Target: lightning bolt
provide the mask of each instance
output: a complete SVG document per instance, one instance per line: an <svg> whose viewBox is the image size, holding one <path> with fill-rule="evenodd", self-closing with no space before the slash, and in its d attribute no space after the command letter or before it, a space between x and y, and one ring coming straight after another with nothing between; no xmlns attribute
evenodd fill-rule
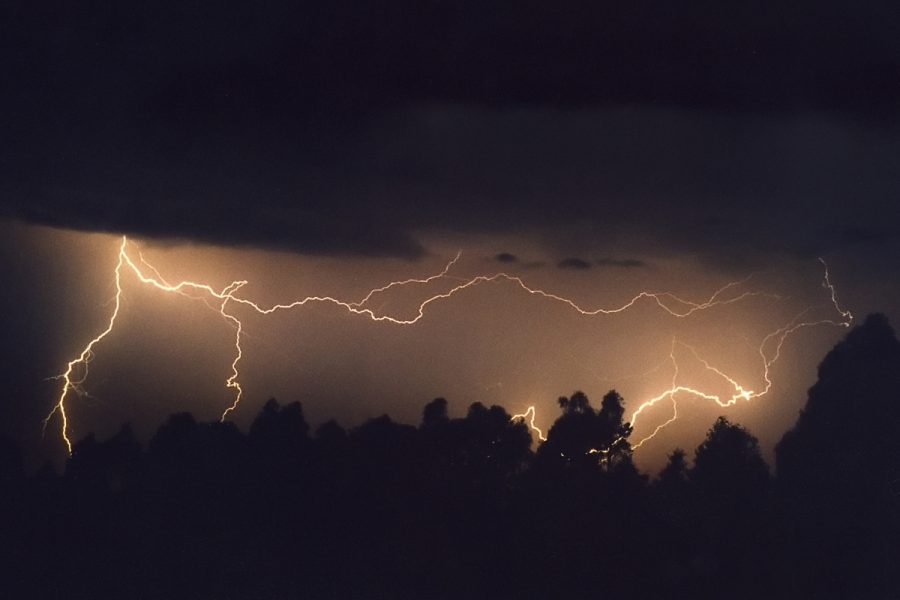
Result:
<svg viewBox="0 0 900 600"><path fill-rule="evenodd" d="M393 288L413 284L427 284L448 276L450 269L457 263L463 253L459 250L455 257L450 261L447 264L441 272L423 279L412 278L401 281L395 281L374 289L369 292L363 299L357 302L350 303L351 307L360 308L366 304L373 296L387 291Z"/></svg>
<svg viewBox="0 0 900 600"><path fill-rule="evenodd" d="M234 281L220 290L208 284L187 280L174 284L169 282L139 253L137 262L128 253L128 239L123 236L120 243L114 275L116 292L111 313L106 328L89 341L78 355L67 363L65 371L56 377L63 382L59 395L52 409L42 423L45 430L53 416L59 414L61 423L61 436L70 454L72 447L66 402L70 395L85 396L83 386L97 345L113 331L121 306L123 291L122 283L123 271L129 271L141 283L165 292L204 302L210 309L215 310L234 331L234 352L230 375L225 381L226 388L234 391L234 400L221 414L221 421L237 409L243 396L240 377L239 365L243 357L242 340L244 333L243 323L232 311L232 307L243 307L263 316L316 303L330 304L373 321L405 326L412 325L423 319L430 305L450 298L477 285L494 282L506 282L531 295L562 304L584 316L612 315L624 312L643 300L654 303L667 314L680 319L713 307L732 304L756 296L779 297L749 290L736 295L725 295L728 291L745 283L749 278L724 285L705 300L698 302L687 300L668 292L640 292L622 305L611 308L585 308L570 299L526 284L520 277L501 272L490 275L478 275L467 279L455 278L461 282L443 292L428 297L419 304L413 316L405 318L375 311L367 306L372 297L398 287L416 284L423 285L450 277L449 272L461 257L459 253L438 273L425 278L414 278L392 282L373 289L358 301L350 302L329 296L310 296L282 304L262 305L238 294L248 282L243 280ZM771 386L767 370L778 357L785 338L798 329L827 322L848 327L853 315L837 306L835 290L830 280L826 264L822 261L826 270L823 285L830 290L832 302L843 321L802 322L799 317L784 327L766 336L759 348L765 367L765 391L758 393L746 390L734 380L703 361L707 368L726 378L735 388L736 394L724 404L719 397L688 387L675 385L677 370L673 345L671 357L676 369L672 388L640 405L631 418L632 426L640 414L665 398L672 399L675 416L634 447L640 446L677 417L676 393L687 392L716 401L724 407L742 398L748 400L765 394ZM533 405L524 412L511 418L526 420L541 441L545 440L542 430L535 425L536 411ZM765 352L771 341L775 350L771 357Z"/></svg>
<svg viewBox="0 0 900 600"><path fill-rule="evenodd" d="M106 327L102 332L89 341L80 354L74 359L67 363L67 369L58 377L64 381L59 398L51 411L44 420L43 427L45 431L51 417L58 412L61 420L61 435L69 453L71 455L72 443L68 435L68 420L65 402L69 392L81 393L81 385L87 377L88 366L93 356L93 348L113 330L121 305L122 290L121 279L121 273L125 251L126 239L123 237L120 247L115 273L115 282L116 292L114 300L114 309ZM74 373L77 366L82 366L84 373L80 378L76 379Z"/></svg>
<svg viewBox="0 0 900 600"><path fill-rule="evenodd" d="M825 270L821 286L829 291L831 305L840 316L840 320L824 319L807 321L803 319L810 309L806 309L785 325L765 335L757 350L762 362L764 387L758 392L746 388L735 379L702 358L693 346L673 338L669 356L673 369L671 386L657 395L642 402L632 413L628 423L634 428L641 414L668 399L672 407L672 416L657 426L647 435L632 445L632 450L636 450L678 419L678 395L687 395L711 401L724 408L731 406L742 400L747 401L762 397L769 393L773 385L770 375L770 370L780 357L783 345L790 335L803 328L827 325L849 328L854 318L851 312L838 304L836 290L830 279L830 274L826 261L820 257L819 261ZM676 346L683 346L707 370L725 380L735 390L729 398L689 386L678 384L679 364L676 355ZM534 423L536 415L534 406L530 406L524 414L513 415L513 419L529 419L530 428L537 432L541 441L547 441L542 432ZM691 305L699 310L715 305L720 294L728 289L745 281L729 283L718 291L704 303ZM590 448L589 454L607 454L613 446L621 442L624 438L617 438L605 449ZM742 299L750 294L746 293L738 297Z"/></svg>
<svg viewBox="0 0 900 600"><path fill-rule="evenodd" d="M633 445L631 449L637 449L675 421L678 415L677 395L682 393L712 401L721 407L726 408L735 404L739 401L748 401L762 397L769 393L773 385L770 375L770 370L780 357L782 348L786 340L790 335L803 328L827 325L849 328L854 318L850 311L841 308L837 301L835 288L831 282L828 266L824 259L818 258L824 268L822 287L829 290L831 305L840 316L839 320L832 319L802 320L811 309L806 309L785 325L766 335L757 349L763 368L762 378L765 386L759 391L747 389L735 379L711 364L697 353L695 348L683 342L673 340L670 358L674 368L673 378L671 387L660 394L641 403L632 414L630 422L633 427L642 413L667 398L671 400L673 409L672 417L658 426L649 434ZM677 384L679 370L675 352L676 343L687 348L696 360L702 364L705 369L725 380L735 390L730 397L713 394L691 387Z"/></svg>
<svg viewBox="0 0 900 600"><path fill-rule="evenodd" d="M542 430L535 425L536 410L534 405L528 407L524 413L513 415L511 418L512 421L518 420L527 421L529 428L537 434L540 441L546 441L546 438L543 433Z"/></svg>

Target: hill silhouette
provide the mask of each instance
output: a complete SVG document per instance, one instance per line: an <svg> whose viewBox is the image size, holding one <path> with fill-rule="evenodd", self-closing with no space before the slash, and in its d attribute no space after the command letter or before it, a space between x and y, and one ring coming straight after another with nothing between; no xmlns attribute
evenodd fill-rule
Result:
<svg viewBox="0 0 900 600"><path fill-rule="evenodd" d="M900 555L900 346L885 317L873 314L826 355L799 419L778 445L776 470L771 473L751 432L721 416L692 454L676 448L656 478L640 472L633 464L623 397L611 390L596 408L581 391L559 399L560 412L544 443L533 449L529 428L500 407L473 403L463 418L449 418L444 398L426 404L419 426L399 424L384 415L347 430L331 420L311 432L299 403L266 402L246 434L230 423L203 423L187 413L172 415L143 448L127 425L103 442L90 435L77 443L62 475L47 469L27 474L17 447L0 439L0 562L3 596L14 598L424 598L875 598L900 597L900 582L893 569Z"/></svg>

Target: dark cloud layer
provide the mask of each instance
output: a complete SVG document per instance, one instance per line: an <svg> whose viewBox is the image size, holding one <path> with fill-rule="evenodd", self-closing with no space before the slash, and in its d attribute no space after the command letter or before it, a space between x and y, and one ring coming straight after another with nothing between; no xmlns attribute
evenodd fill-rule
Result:
<svg viewBox="0 0 900 600"><path fill-rule="evenodd" d="M565 269L586 270L591 268L591 263L580 258L574 257L570 257L562 260L557 263L557 268Z"/></svg>
<svg viewBox="0 0 900 600"><path fill-rule="evenodd" d="M571 257L560 260L556 266L561 269L566 269L585 270L593 268L594 266L603 267L625 268L627 269L644 267L647 263L638 259L623 259L607 257L592 261L577 257Z"/></svg>
<svg viewBox="0 0 900 600"><path fill-rule="evenodd" d="M644 261L636 259L621 259L606 257L595 261L595 264L602 267L637 268L645 267L647 265Z"/></svg>
<svg viewBox="0 0 900 600"><path fill-rule="evenodd" d="M168 6L13 2L2 21L2 76L8 87L0 102L0 209L3 215L66 227L279 248L307 253L415 257L425 254L427 232L532 233L574 255L618 255L639 248L696 253L718 261L750 261L766 253L812 255L853 244L877 244L897 237L900 226L894 207L900 188L897 170L900 47L894 3L695 3L464 3L424 5L406 1L377 5L345 0L317 5L298 3L197 3Z"/></svg>

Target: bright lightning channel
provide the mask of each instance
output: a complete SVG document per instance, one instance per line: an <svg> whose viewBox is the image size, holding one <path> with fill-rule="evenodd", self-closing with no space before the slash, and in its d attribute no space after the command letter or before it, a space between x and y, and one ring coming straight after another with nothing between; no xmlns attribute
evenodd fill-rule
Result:
<svg viewBox="0 0 900 600"><path fill-rule="evenodd" d="M614 308L585 308L568 298L527 285L520 277L501 272L490 275L479 275L466 280L444 292L432 296L422 301L413 317L404 318L378 313L366 306L373 296L397 287L413 284L426 284L449 277L449 272L461 257L459 253L438 273L425 278L394 281L371 290L359 301L349 302L329 296L310 296L284 304L276 304L266 307L236 294L249 282L234 281L220 290L204 283L187 280L172 285L140 254L136 263L128 253L129 240L122 236L114 274L116 291L111 315L105 329L91 339L77 356L68 362L65 371L56 377L63 382L56 402L42 424L45 430L54 414L60 415L61 437L71 455L72 445L66 402L70 395L85 396L83 386L97 345L113 331L121 307L123 271L130 271L139 282L167 293L174 293L196 300L201 300L218 313L234 330L234 352L230 375L225 381L225 386L234 391L234 401L222 412L221 421L237 408L243 396L240 380L239 364L243 357L242 341L243 325L239 318L228 310L230 305L245 306L261 315L298 308L313 303L326 303L340 307L352 314L364 316L374 321L404 326L413 325L423 318L429 306L479 284L491 282L509 282L526 293L564 304L584 316L611 315L626 311L642 300L651 301L672 317L683 318L712 307L731 304L756 296L778 297L749 290L735 296L725 297L727 291L744 283L747 279L726 284L702 302L689 301L668 292L641 292L622 305ZM671 359L675 367L672 388L642 403L632 414L631 421L633 426L640 414L666 398L671 399L675 413L672 418L636 444L636 449L677 418L676 394L684 392L715 401L722 406L762 396L770 390L769 368L778 358L785 339L797 329L827 323L849 327L853 314L838 307L835 288L830 282L827 264L820 259L825 267L824 287L830 290L832 303L841 316L841 321L828 320L809 322L800 321L802 314L787 325L766 336L759 348L765 369L765 389L760 392L747 391L733 379L700 359L708 369L723 377L735 387L735 394L728 400L688 387L674 384L678 374L673 344ZM512 419L526 420L541 442L546 440L541 429L535 425L536 411L532 405L522 414L513 415ZM765 351L773 341L774 352L770 357Z"/></svg>
<svg viewBox="0 0 900 600"><path fill-rule="evenodd" d="M829 290L831 303L833 307L840 316L840 320L830 319L823 319L808 321L802 320L810 309L806 309L785 325L766 335L757 349L763 368L764 387L759 391L748 390L734 379L699 356L695 348L683 342L673 340L670 356L674 371L671 387L660 394L641 403L632 414L630 422L633 428L641 414L663 400L671 399L673 414L669 419L656 427L651 433L635 443L631 449L637 449L653 438L663 429L677 420L678 412L677 395L682 393L712 401L725 409L741 400L748 401L765 396L771 390L773 383L770 378L770 369L780 357L782 348L787 338L799 329L824 325L829 325L847 328L851 325L854 317L850 311L841 308L836 299L836 290L831 282L827 263L819 257L824 269L823 287ZM687 348L696 360L707 369L726 381L734 390L733 394L729 397L708 393L692 387L677 384L679 372L675 351L676 343Z"/></svg>
<svg viewBox="0 0 900 600"><path fill-rule="evenodd" d="M540 428L535 425L536 413L536 409L533 405L528 407L524 413L513 415L510 420L516 420L520 419L523 421L527 421L529 428L537 434L540 442L546 441L546 438Z"/></svg>

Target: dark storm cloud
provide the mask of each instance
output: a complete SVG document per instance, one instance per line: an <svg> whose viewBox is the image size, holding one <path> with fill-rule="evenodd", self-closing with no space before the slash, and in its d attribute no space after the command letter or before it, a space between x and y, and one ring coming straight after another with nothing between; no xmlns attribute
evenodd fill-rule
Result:
<svg viewBox="0 0 900 600"><path fill-rule="evenodd" d="M597 260L593 263L598 266L605 267L634 268L639 268L647 266L644 261L636 259L621 259L606 257Z"/></svg>
<svg viewBox="0 0 900 600"><path fill-rule="evenodd" d="M607 257L591 261L577 257L568 257L558 262L557 267L561 269L568 269L585 270L593 268L594 266L603 267L610 267L631 269L647 266L644 261L636 259L623 259Z"/></svg>
<svg viewBox="0 0 900 600"><path fill-rule="evenodd" d="M315 254L420 257L424 252L422 245L408 232L376 219L354 219L352 213L342 216L329 210L281 200L273 197L251 201L255 194L249 191L246 196L216 190L218 184L212 183L205 189L190 190L170 196L156 196L142 187L147 181L136 179L133 184L119 190L109 190L102 196L83 197L83 190L11 189L6 196L24 200L0 205L0 215L16 217L29 222L72 229L129 233L165 239L207 242L232 246L256 246Z"/></svg>
<svg viewBox="0 0 900 600"><path fill-rule="evenodd" d="M517 255L507 252L502 252L493 256L490 260L505 265L517 267L519 269L526 269L530 270L542 268L546 265L543 261L533 260L524 260Z"/></svg>
<svg viewBox="0 0 900 600"><path fill-rule="evenodd" d="M745 260L762 252L812 255L844 244L873 242L858 232L898 229L892 207L898 194L896 106L900 105L900 38L894 30L896 4L874 0L862 4L765 2L750 5L636 3L456 3L428 8L407 0L379 6L341 0L329 3L192 3L165 9L149 5L15 3L2 21L3 77L9 88L0 101L0 208L6 216L67 227L279 248L310 253L419 257L425 252L420 236L429 231L532 232L576 255L628 245L698 253L719 260Z"/></svg>
<svg viewBox="0 0 900 600"><path fill-rule="evenodd" d="M592 267L591 263L580 258L574 257L570 257L559 261L556 266L561 269L565 269L586 270Z"/></svg>

